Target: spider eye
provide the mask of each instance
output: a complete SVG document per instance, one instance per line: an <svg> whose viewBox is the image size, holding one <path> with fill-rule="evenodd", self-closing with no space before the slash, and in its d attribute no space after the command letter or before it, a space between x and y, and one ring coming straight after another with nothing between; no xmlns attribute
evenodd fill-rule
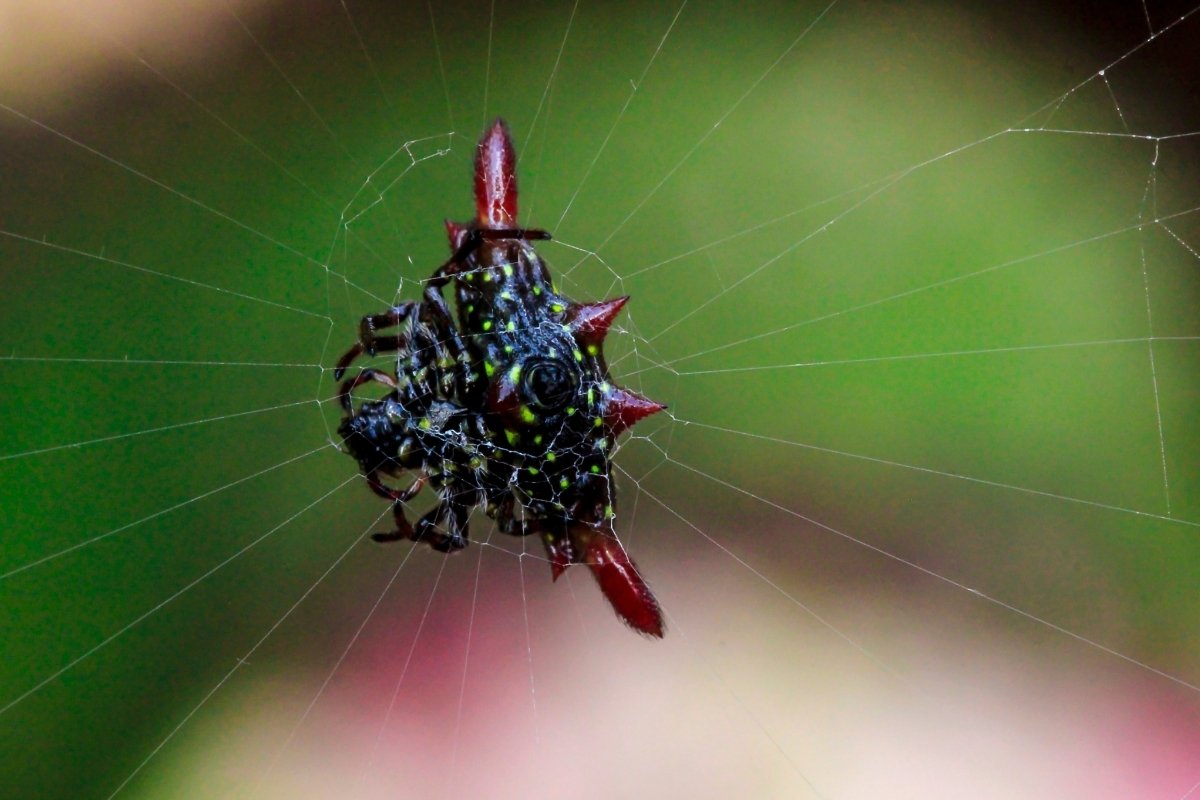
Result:
<svg viewBox="0 0 1200 800"><path fill-rule="evenodd" d="M524 371L524 392L530 404L543 411L557 411L568 403L575 392L577 381L572 372L561 362L547 359L536 361Z"/></svg>

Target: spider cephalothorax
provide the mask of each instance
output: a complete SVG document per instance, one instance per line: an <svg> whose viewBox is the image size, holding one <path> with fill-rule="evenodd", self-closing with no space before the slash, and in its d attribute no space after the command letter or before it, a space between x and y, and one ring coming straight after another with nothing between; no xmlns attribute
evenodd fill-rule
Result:
<svg viewBox="0 0 1200 800"><path fill-rule="evenodd" d="M421 302L411 301L361 319L359 341L338 361L334 377L340 381L348 365L362 353L395 352L395 374L367 368L342 383L340 395L346 415L338 430L374 492L392 501L396 530L374 535L376 541L415 540L447 552L466 547L470 510L481 505L503 534L539 536L546 548L554 579L572 563L587 563L619 616L638 631L660 637L664 629L659 606L613 531L616 500L609 457L621 432L664 407L611 382L602 351L604 337L628 297L593 303L576 303L556 292L547 267L531 243L551 238L545 231L518 228L514 149L504 123L498 119L479 142L475 165L476 218L467 224L445 223L453 255L429 278ZM411 526L402 508L427 481L437 490L439 504ZM353 403L353 389L367 382L383 383L390 390L382 400ZM408 469L420 474L406 490L384 485L382 476L398 476ZM441 288L453 280L459 320L453 321Z"/></svg>

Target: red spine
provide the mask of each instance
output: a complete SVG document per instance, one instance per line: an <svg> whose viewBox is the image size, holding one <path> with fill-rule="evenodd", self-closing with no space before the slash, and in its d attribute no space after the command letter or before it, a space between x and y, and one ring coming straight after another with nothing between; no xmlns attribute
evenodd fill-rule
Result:
<svg viewBox="0 0 1200 800"><path fill-rule="evenodd" d="M518 198L515 171L515 151L507 128L503 120L497 119L485 133L478 146L475 164L475 194L478 225L482 228L501 229L516 227Z"/></svg>
<svg viewBox="0 0 1200 800"><path fill-rule="evenodd" d="M642 578L638 569L616 536L600 533L593 536L587 547L585 558L603 593L619 617L636 631L660 639L664 633L664 624L660 608L653 594Z"/></svg>

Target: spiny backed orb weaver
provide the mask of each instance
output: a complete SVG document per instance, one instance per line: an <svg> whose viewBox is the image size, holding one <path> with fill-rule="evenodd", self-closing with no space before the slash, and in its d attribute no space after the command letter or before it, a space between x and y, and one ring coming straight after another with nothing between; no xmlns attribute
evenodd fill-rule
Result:
<svg viewBox="0 0 1200 800"><path fill-rule="evenodd" d="M638 421L666 407L612 383L600 345L628 296L592 303L574 303L556 291L547 267L531 243L551 238L546 231L517 227L516 155L504 121L497 119L482 137L476 152L474 182L476 218L468 223L445 222L452 255L427 281L421 302L408 301L361 320L358 341L338 360L334 374L337 381L358 356L395 352L395 374L365 368L341 383L339 395L345 414L338 431L373 491L391 502L396 530L372 535L376 541L413 540L444 552L458 551L468 544L468 517L480 505L502 533L517 536L538 535L545 547L555 581L570 564L586 563L619 617L638 632L660 638L665 630L659 605L614 531L616 490L611 475L611 455L618 436ZM427 482L437 491L438 504L411 526L402 508ZM353 390L371 381L389 388L383 399L354 403ZM405 490L386 486L381 476L397 477L407 470L421 473ZM452 319L441 288L453 280L459 324Z"/></svg>

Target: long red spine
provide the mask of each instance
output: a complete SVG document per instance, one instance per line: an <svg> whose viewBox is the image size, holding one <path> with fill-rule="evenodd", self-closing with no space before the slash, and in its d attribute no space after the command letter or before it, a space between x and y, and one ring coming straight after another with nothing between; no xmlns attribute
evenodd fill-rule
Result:
<svg viewBox="0 0 1200 800"><path fill-rule="evenodd" d="M515 151L507 128L503 120L497 119L485 133L478 145L475 163L475 195L478 226L482 228L501 229L516 227L518 197L515 170Z"/></svg>
<svg viewBox="0 0 1200 800"><path fill-rule="evenodd" d="M596 533L588 544L585 559L603 593L619 617L635 630L652 637L662 638L665 628L661 610L653 594L642 578L638 569L623 546L615 536L604 533Z"/></svg>

